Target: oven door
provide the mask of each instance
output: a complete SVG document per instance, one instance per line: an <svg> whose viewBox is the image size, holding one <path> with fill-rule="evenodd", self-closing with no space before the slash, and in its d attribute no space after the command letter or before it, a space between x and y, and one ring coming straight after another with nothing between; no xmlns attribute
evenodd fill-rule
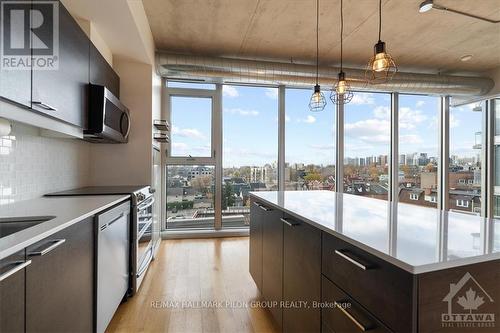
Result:
<svg viewBox="0 0 500 333"><path fill-rule="evenodd" d="M153 196L151 196L142 202L137 208L137 266L138 268L142 267L143 261L147 259L147 255L148 251L152 246L152 236L153 214L153 209L155 200Z"/></svg>

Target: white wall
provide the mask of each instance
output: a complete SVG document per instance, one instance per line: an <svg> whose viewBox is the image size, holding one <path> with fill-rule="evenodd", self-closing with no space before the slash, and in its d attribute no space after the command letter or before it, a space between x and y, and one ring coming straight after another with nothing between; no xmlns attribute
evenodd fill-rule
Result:
<svg viewBox="0 0 500 333"><path fill-rule="evenodd" d="M50 192L84 186L88 184L90 169L89 159L90 155L90 144L76 139L65 139L44 137L40 135L40 129L19 123L13 123L12 133L8 136L0 137L0 205L16 201L34 198Z"/></svg>

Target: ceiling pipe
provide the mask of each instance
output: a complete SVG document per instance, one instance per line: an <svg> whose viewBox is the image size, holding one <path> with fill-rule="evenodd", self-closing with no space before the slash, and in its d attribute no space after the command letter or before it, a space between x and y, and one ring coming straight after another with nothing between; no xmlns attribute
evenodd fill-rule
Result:
<svg viewBox="0 0 500 333"><path fill-rule="evenodd" d="M179 55L160 52L156 54L156 67L159 74L170 79L191 80L202 80L210 82L263 85L283 85L293 87L312 87L315 83L315 73L316 67L312 65L228 58ZM365 82L365 70L343 68L348 80L354 90L371 91L403 92L440 95L463 96L478 96L486 94L494 87L494 81L488 78L479 77L443 75L397 72L392 80L384 84L370 85ZM327 87L332 87L337 81L338 68L326 66L319 66L319 83Z"/></svg>

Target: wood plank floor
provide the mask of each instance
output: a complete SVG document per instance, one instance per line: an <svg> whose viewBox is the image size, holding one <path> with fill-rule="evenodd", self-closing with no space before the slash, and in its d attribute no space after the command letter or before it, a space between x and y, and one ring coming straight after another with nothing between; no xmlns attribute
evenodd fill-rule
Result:
<svg viewBox="0 0 500 333"><path fill-rule="evenodd" d="M138 293L131 299L120 306L106 332L177 332L181 333L210 332L278 332L267 309L243 305L260 300L258 290L249 273L248 266L248 237L238 237L236 238L223 238L187 240L166 240L162 241L158 256L151 266ZM195 303L201 301L211 301L211 305ZM213 304L217 302L234 302L227 306L223 304Z"/></svg>

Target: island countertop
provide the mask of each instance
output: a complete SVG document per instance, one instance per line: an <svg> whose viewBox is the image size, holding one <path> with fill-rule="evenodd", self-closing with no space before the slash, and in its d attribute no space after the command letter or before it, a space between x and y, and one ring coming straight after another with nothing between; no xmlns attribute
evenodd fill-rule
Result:
<svg viewBox="0 0 500 333"><path fill-rule="evenodd" d="M97 195L95 196L61 197L44 197L2 205L0 207L0 218L7 218L37 216L53 216L54 218L4 237L0 238L0 260L59 231L64 229L95 214L130 198L130 195Z"/></svg>
<svg viewBox="0 0 500 333"><path fill-rule="evenodd" d="M484 218L464 213L441 211L437 209L401 203L395 204L383 200L327 191L265 191L249 193L254 199L274 207L334 236L338 237L413 274L417 274L482 262L500 259L500 220Z"/></svg>

